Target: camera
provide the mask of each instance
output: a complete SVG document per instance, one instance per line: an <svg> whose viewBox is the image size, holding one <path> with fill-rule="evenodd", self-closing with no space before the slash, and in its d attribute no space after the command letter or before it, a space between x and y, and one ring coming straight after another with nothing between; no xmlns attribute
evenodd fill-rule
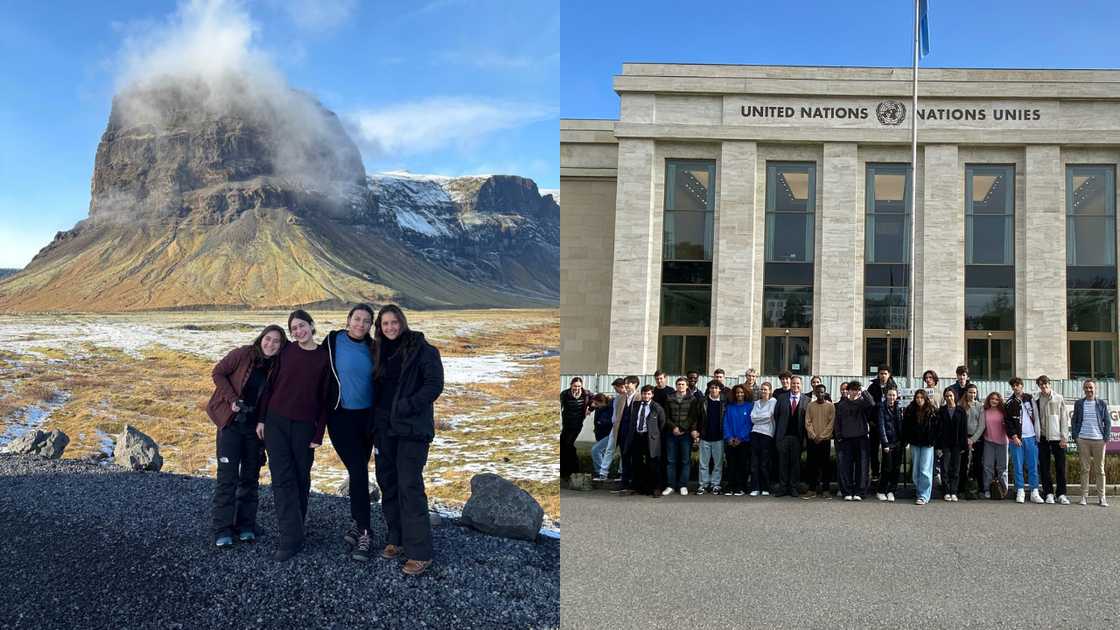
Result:
<svg viewBox="0 0 1120 630"><path fill-rule="evenodd" d="M255 409L255 406L249 404L243 400L239 399L236 402L239 409L235 418L235 422L243 425L251 423L251 417Z"/></svg>

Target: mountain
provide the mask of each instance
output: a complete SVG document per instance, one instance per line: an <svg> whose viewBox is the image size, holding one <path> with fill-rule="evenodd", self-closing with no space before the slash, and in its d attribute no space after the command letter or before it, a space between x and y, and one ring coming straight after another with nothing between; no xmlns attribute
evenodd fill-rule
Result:
<svg viewBox="0 0 1120 630"><path fill-rule="evenodd" d="M20 271L20 269L10 268L0 268L0 279L4 278Z"/></svg>
<svg viewBox="0 0 1120 630"><path fill-rule="evenodd" d="M282 99L231 98L206 84L179 80L150 83L115 96L109 122L97 148L88 216L69 231L61 232L21 271L0 281L0 310L106 311L199 308L262 308L394 301L418 308L553 306L559 299L559 206L551 196L542 196L533 180L509 175L446 177L393 173L366 175L359 152L336 115L307 94L292 90Z"/></svg>

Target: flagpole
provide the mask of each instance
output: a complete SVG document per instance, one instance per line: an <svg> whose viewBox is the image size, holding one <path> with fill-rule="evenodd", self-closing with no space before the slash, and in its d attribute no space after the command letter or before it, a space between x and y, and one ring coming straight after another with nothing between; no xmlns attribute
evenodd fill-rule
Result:
<svg viewBox="0 0 1120 630"><path fill-rule="evenodd" d="M914 299L916 295L915 278L915 255L916 245L915 241L917 178L917 127L918 69L920 45L919 36L919 0L914 0L914 22L913 67L912 79L913 83L913 94L911 116L912 145L910 241L910 253L908 300L908 374L912 388L915 375L914 369L915 313Z"/></svg>

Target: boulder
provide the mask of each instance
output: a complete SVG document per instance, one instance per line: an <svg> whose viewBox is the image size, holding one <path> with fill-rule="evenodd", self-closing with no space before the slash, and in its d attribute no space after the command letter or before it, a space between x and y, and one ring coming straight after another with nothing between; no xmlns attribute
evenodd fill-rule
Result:
<svg viewBox="0 0 1120 630"><path fill-rule="evenodd" d="M588 491L592 490L592 482L590 474L580 473L574 473L569 477L568 488L571 490L584 491Z"/></svg>
<svg viewBox="0 0 1120 630"><path fill-rule="evenodd" d="M68 436L60 430L55 429L49 433L41 430L30 430L13 440L2 450L6 453L29 454L36 454L51 459L56 459L60 458L69 442Z"/></svg>
<svg viewBox="0 0 1120 630"><path fill-rule="evenodd" d="M471 481L471 494L462 511L461 523L484 533L502 537L532 541L536 540L543 522L544 511L537 501L528 493L509 481L495 474L483 473L474 476Z"/></svg>
<svg viewBox="0 0 1120 630"><path fill-rule="evenodd" d="M121 433L117 436L113 456L116 465L135 471L158 471L162 468L163 460L159 452L159 445L148 436L130 425L126 425Z"/></svg>
<svg viewBox="0 0 1120 630"><path fill-rule="evenodd" d="M336 486L335 493L338 496L345 497L349 497L349 478L343 480ZM372 503L380 501L380 494L378 486L374 483L370 483L369 488L370 502Z"/></svg>

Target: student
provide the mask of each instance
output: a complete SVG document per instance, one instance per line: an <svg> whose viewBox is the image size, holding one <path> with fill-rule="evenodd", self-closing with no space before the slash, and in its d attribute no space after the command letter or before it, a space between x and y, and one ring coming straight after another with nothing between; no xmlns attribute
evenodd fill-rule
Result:
<svg viewBox="0 0 1120 630"><path fill-rule="evenodd" d="M284 347L277 356L277 366L271 373L262 401L256 432L265 443L272 482L272 490L279 530L279 547L271 557L280 563L288 560L302 549L310 485L310 473L314 458L314 450L322 444L330 403L327 399L328 381L330 377L330 359L327 352L314 341L314 320L305 310L292 311L288 319L288 330L295 342Z"/></svg>
<svg viewBox="0 0 1120 630"><path fill-rule="evenodd" d="M882 501L895 502L894 491L897 487L898 476L902 461L905 457L905 445L901 442L902 410L898 400L898 390L892 387L885 390L882 401L878 406L877 416L878 420L878 443L883 453L877 500Z"/></svg>
<svg viewBox="0 0 1120 630"><path fill-rule="evenodd" d="M725 449L727 456L726 495L743 496L747 489L748 475L747 471L751 452L750 442L752 437L752 414L755 404L751 399L751 393L742 385L736 385L731 390L731 402L726 405L724 415L723 434L725 441Z"/></svg>
<svg viewBox="0 0 1120 630"><path fill-rule="evenodd" d="M926 370L922 375L923 385L926 389L931 403L936 408L940 408L943 402L943 393L939 386L939 378L937 374L934 370Z"/></svg>
<svg viewBox="0 0 1120 630"><path fill-rule="evenodd" d="M617 419L620 414L619 406L625 399L625 379L620 377L611 382L616 396L610 397L610 427L604 438L597 440L592 450L593 461L597 459L599 463L595 465L595 481L604 481L608 479L609 469L617 449L615 448ZM600 417L596 415L596 423L600 422ZM622 463L620 458L620 471Z"/></svg>
<svg viewBox="0 0 1120 630"><path fill-rule="evenodd" d="M763 382L760 388L760 397L754 404L750 414L751 422L751 468L753 489L749 496L770 496L771 479L769 468L769 461L775 428L774 415L777 402L771 395L772 385L768 382Z"/></svg>
<svg viewBox="0 0 1120 630"><path fill-rule="evenodd" d="M560 476L562 480L568 480L571 474L579 472L579 462L575 442L583 427L584 421L589 411L591 394L583 388L583 383L581 378L577 376L571 379L569 388L561 392L560 397L562 428L560 439Z"/></svg>
<svg viewBox="0 0 1120 630"><path fill-rule="evenodd" d="M1039 393L1034 400L1034 417L1038 418L1038 428L1039 464L1046 504L1055 504L1055 488L1051 472L1052 459L1057 485L1057 504L1069 505L1066 480L1066 460L1067 438L1069 434L1069 415L1065 409L1065 402L1062 395L1052 390L1050 379L1045 375L1040 375L1036 380L1036 384L1039 388Z"/></svg>
<svg viewBox="0 0 1120 630"><path fill-rule="evenodd" d="M805 413L810 403L810 396L801 393L802 380L800 376L791 376L790 389L786 396L776 401L774 415L774 438L778 453L779 467L779 481L780 487L777 496L800 496L798 488L800 474L801 452L801 445L804 439Z"/></svg>
<svg viewBox="0 0 1120 630"><path fill-rule="evenodd" d="M968 445L968 419L966 409L956 404L955 394L952 389L947 387L942 391L943 403L938 410L938 420L941 430L940 447L945 468L946 488L944 496L946 501L958 502L958 493L961 489L963 480L961 473L962 459L966 456Z"/></svg>
<svg viewBox="0 0 1120 630"><path fill-rule="evenodd" d="M829 398L823 384L818 383L814 390L814 401L806 407L805 424L807 438L808 492L816 492L818 498L828 498L831 441L835 419L835 406Z"/></svg>
<svg viewBox="0 0 1120 630"><path fill-rule="evenodd" d="M664 495L672 494L674 490L679 491L682 496L688 496L688 485L691 465L692 427L690 420L693 404L697 402L687 391L687 380L679 376L675 383L676 387L674 393L665 400L665 445L662 449L667 453L666 464L666 476L667 484L663 492Z"/></svg>
<svg viewBox="0 0 1120 630"><path fill-rule="evenodd" d="M594 472L593 481L604 481L605 477L600 473L604 466L603 457L608 443L613 425L612 417L613 411L611 399L604 394L599 393L592 396L590 406L594 414L593 425L594 435L596 441L591 450L592 463ZM608 468L610 462L605 462Z"/></svg>
<svg viewBox="0 0 1120 630"><path fill-rule="evenodd" d="M747 390L751 395L753 400L757 400L760 395L760 388L757 381L759 372L752 367L747 369L745 377L745 386Z"/></svg>
<svg viewBox="0 0 1120 630"><path fill-rule="evenodd" d="M822 384L822 380L820 376L814 375L809 379L810 387L808 393L811 397L812 401L816 399L817 386Z"/></svg>
<svg viewBox="0 0 1120 630"><path fill-rule="evenodd" d="M1037 435L1036 428L1037 424L1032 397L1023 391L1023 380L1018 377L1013 377L1008 381L1012 388L1012 395L1008 400L1006 406L1005 426L1010 442L1010 454L1016 489L1016 502L1025 503L1024 473L1023 468L1027 468L1027 482L1030 487L1030 502L1040 504L1045 502L1039 493Z"/></svg>
<svg viewBox="0 0 1120 630"><path fill-rule="evenodd" d="M983 489L983 478L982 465L984 449L984 444L982 437L985 429L984 414L984 405L978 398L978 390L976 385L969 382L963 390L966 398L959 404L966 412L967 447L962 465L962 479L967 486L966 499L973 500L978 499ZM951 385L948 389L952 389L954 393L958 390Z"/></svg>
<svg viewBox="0 0 1120 630"><path fill-rule="evenodd" d="M717 381L721 388L721 395L726 401L730 393L730 387L725 382L725 371L721 368L717 368L713 373L713 380Z"/></svg>
<svg viewBox="0 0 1120 630"><path fill-rule="evenodd" d="M910 445L913 462L912 478L916 489L916 504L920 506L926 505L931 499L933 480L933 464L934 450L940 440L937 410L930 401L925 389L917 389L914 394L914 399L907 407L903 416L902 429L902 442Z"/></svg>
<svg viewBox="0 0 1120 630"><path fill-rule="evenodd" d="M207 413L217 427L217 471L212 506L212 531L218 548L232 548L234 531L242 542L255 542L259 479L264 446L255 431L260 401L269 377L276 364L275 358L288 342L282 327L270 324L248 345L233 350L214 366L212 373L215 390L207 406Z"/></svg>
<svg viewBox="0 0 1120 630"><path fill-rule="evenodd" d="M1072 434L1076 439L1081 465L1081 480L1082 496L1079 504L1083 506L1088 504L1089 485L1095 475L1100 506L1107 507L1104 449L1111 432L1111 422L1105 401L1096 397L1096 384L1094 379L1087 379L1083 384L1084 397L1074 403L1072 426Z"/></svg>
<svg viewBox="0 0 1120 630"><path fill-rule="evenodd" d="M346 543L352 547L351 559L368 562L372 542L370 532L369 466L373 446L372 426L373 376L373 340L369 333L374 317L372 306L360 303L351 309L347 317L347 329L329 332L325 343L330 359L332 377L328 382L328 401L331 405L327 427L334 448L348 472L351 525L343 537Z"/></svg>
<svg viewBox="0 0 1120 630"><path fill-rule="evenodd" d="M1008 446L1009 441L1004 421L1006 414L1003 397L997 392L991 392L985 400L983 407L984 430L983 435L983 478L984 498L992 498L992 491L996 490L997 498L1003 498L1008 490L1005 478L1007 466Z"/></svg>
<svg viewBox="0 0 1120 630"><path fill-rule="evenodd" d="M955 369L956 381L948 386L954 390L958 404L962 404L965 399L966 389L969 383L967 366L961 365Z"/></svg>
<svg viewBox="0 0 1120 630"><path fill-rule="evenodd" d="M703 390L699 389L698 384L700 375L697 371L693 370L687 372L688 391L697 399L702 399L705 395Z"/></svg>
<svg viewBox="0 0 1120 630"><path fill-rule="evenodd" d="M630 427L624 447L632 474L633 485L631 494L642 494L657 498L661 497L656 488L656 470L659 464L660 443L665 424L665 413L662 407L653 401L654 386L646 385L640 389L640 399L632 402L629 417Z"/></svg>
<svg viewBox="0 0 1120 630"><path fill-rule="evenodd" d="M637 390L640 380L637 376L629 375L623 381L623 394L615 400L614 428L612 432L611 441L608 445L605 455L605 461L608 467L616 447L620 454L619 475L623 488L611 491L615 493L626 493L630 485L631 477L626 455L621 447L627 440L630 424L630 416L632 404L637 400L638 396ZM606 476L605 469L601 475Z"/></svg>
<svg viewBox="0 0 1120 630"><path fill-rule="evenodd" d="M434 435L434 403L444 389L444 372L439 350L428 343L421 332L411 330L403 312L397 305L389 304L380 309L374 322L376 356L375 365L374 437L376 476L382 491L382 512L387 528L387 544L380 556L389 561L403 555L407 560L401 569L405 575L420 575L431 565L433 554L428 502L424 487L423 471Z"/></svg>
<svg viewBox="0 0 1120 630"><path fill-rule="evenodd" d="M655 383L653 399L668 415L668 411L666 403L668 398L675 392L674 388L668 385L668 376L666 372L659 370L654 373ZM660 442L661 450L659 457L660 464L657 468L656 479L656 486L659 491L668 487L665 464L668 458L667 451L669 440L669 430L666 426Z"/></svg>
<svg viewBox="0 0 1120 630"><path fill-rule="evenodd" d="M881 475L880 441L874 438L879 435L879 426L878 414L879 406L882 402L885 391L890 388L897 388L897 384L894 380L889 369L885 367L879 367L877 379L869 384L867 391L871 396L875 404L868 412L869 431L871 436L869 454L870 474L872 481L879 479Z"/></svg>
<svg viewBox="0 0 1120 630"><path fill-rule="evenodd" d="M707 386L707 396L693 404L690 423L692 427L692 437L699 445L699 463L698 467L699 479L697 494L702 495L709 491L713 494L720 495L724 454L724 436L723 429L726 404L720 397L721 389L716 381L710 381Z"/></svg>
<svg viewBox="0 0 1120 630"><path fill-rule="evenodd" d="M836 403L836 427L835 431L839 472L840 490L846 501L861 501L869 486L868 455L868 432L867 413L876 405L870 394L862 390L862 384L857 380L852 380L845 389L846 397Z"/></svg>

